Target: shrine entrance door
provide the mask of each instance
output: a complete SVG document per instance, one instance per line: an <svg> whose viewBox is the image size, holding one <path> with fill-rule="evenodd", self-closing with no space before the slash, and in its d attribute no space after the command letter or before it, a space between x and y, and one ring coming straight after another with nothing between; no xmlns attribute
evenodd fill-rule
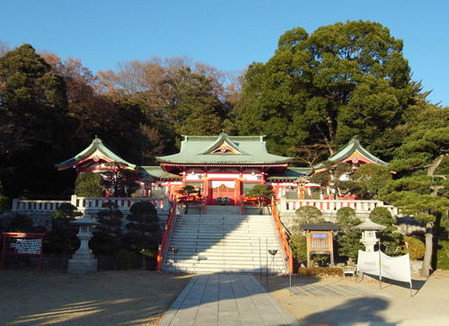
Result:
<svg viewBox="0 0 449 326"><path fill-rule="evenodd" d="M236 203L234 196L235 198L235 185L234 181L211 181L211 185L210 194L208 202L209 205L215 205L220 204L220 200L219 199L217 203L217 198L228 198L229 200L228 201L229 205L235 205Z"/></svg>

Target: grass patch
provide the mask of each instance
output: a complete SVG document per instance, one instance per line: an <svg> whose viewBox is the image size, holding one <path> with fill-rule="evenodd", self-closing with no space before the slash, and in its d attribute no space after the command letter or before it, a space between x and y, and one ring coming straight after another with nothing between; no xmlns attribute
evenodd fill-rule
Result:
<svg viewBox="0 0 449 326"><path fill-rule="evenodd" d="M441 240L438 242L437 261L437 269L449 270L449 240Z"/></svg>

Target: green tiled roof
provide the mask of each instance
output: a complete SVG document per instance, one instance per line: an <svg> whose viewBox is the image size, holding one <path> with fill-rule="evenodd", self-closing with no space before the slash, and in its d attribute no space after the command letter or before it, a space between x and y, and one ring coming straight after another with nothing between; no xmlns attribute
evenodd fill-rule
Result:
<svg viewBox="0 0 449 326"><path fill-rule="evenodd" d="M60 163L55 164L55 167L59 170L70 168L77 164L80 161L86 158L97 151L104 156L108 158L113 162L116 162L124 164L133 169L137 166L124 160L117 155L106 147L102 142L100 138L96 137L88 147L73 157L67 160Z"/></svg>
<svg viewBox="0 0 449 326"><path fill-rule="evenodd" d="M340 162L347 158L351 155L356 151L357 151L363 156L375 163L381 165L387 165L387 163L380 159L375 156L365 149L356 138L354 138L350 141L341 149L335 154L328 159L328 161L335 162ZM324 167L323 162L314 167L316 169Z"/></svg>
<svg viewBox="0 0 449 326"><path fill-rule="evenodd" d="M179 153L171 155L158 157L156 159L162 163L185 164L262 164L290 163L292 158L268 154L266 147L266 143L263 139L264 136L230 136L225 133L223 133L218 136L185 136L181 144L181 148ZM222 152L218 150L223 145L233 150Z"/></svg>
<svg viewBox="0 0 449 326"><path fill-rule="evenodd" d="M182 177L179 175L170 173L165 171L159 166L140 166L139 169L141 173L140 174L142 179L148 178L149 179L177 179L182 180Z"/></svg>
<svg viewBox="0 0 449 326"><path fill-rule="evenodd" d="M298 180L303 179L307 178L308 173L312 172L312 168L302 167L289 167L284 170L282 174L276 175L270 175L267 179L267 181L283 180L300 181Z"/></svg>

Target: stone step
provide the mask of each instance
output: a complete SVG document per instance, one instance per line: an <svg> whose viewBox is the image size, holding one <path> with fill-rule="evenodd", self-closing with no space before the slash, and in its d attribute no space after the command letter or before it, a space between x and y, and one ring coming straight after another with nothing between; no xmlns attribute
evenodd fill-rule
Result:
<svg viewBox="0 0 449 326"><path fill-rule="evenodd" d="M237 264L229 265L217 264L211 265L203 265L199 264L195 265L187 265L175 263L175 264L169 266L165 266L165 270L171 272L203 273L241 273L264 274L283 274L286 272L282 266L273 266L259 265L255 264L251 266L247 265L241 265Z"/></svg>
<svg viewBox="0 0 449 326"><path fill-rule="evenodd" d="M234 214L224 214L225 208L218 207L213 209L214 214L197 215L182 215L177 218L168 248L179 248L176 254L170 251L166 255L164 266L164 270L171 271L184 271L196 273L211 272L247 272L256 273L261 270L266 271L267 262L275 266L269 272L276 273L285 273L285 262L279 249L279 244L272 217L255 215L245 216ZM279 250L278 254L273 257L267 255L267 248Z"/></svg>

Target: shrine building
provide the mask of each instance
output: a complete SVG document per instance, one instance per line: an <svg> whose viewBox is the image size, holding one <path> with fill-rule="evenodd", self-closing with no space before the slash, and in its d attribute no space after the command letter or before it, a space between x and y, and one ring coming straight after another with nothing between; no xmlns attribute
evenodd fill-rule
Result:
<svg viewBox="0 0 449 326"><path fill-rule="evenodd" d="M165 197L174 198L178 196L180 189L188 185L194 188L207 205L217 205L217 198L226 198L229 205L239 205L240 201L255 184L264 184L270 187L278 198L288 192L295 194L297 199L298 184L310 172L311 168L300 168L290 167L291 158L275 155L268 153L264 136L230 136L225 133L216 136L184 136L179 153L155 158L161 164L157 166L140 166L127 162L107 148L99 138L95 138L87 148L70 159L55 165L58 170L70 168L75 168L77 173L92 172L103 172L108 170L111 162L118 163L127 168L135 170L139 176L140 189L132 196L147 197Z"/></svg>

